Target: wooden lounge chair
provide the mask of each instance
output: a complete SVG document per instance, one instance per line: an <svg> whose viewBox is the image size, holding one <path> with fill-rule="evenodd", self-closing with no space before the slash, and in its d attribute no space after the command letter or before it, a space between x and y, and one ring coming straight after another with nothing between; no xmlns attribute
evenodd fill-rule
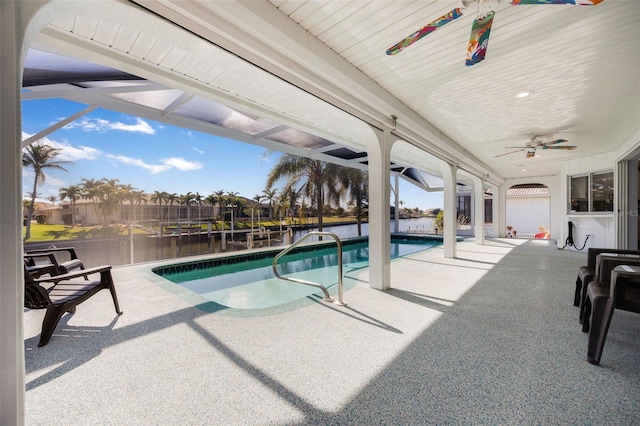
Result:
<svg viewBox="0 0 640 426"><path fill-rule="evenodd" d="M599 364L614 309L619 309L637 313L640 313L640 266L620 265L613 269L610 286L598 281L589 282L587 302L590 306L591 325L589 335L587 358L588 362L595 365ZM588 327L589 318L584 320Z"/></svg>
<svg viewBox="0 0 640 426"><path fill-rule="evenodd" d="M604 248L592 248L594 247L588 249L587 256L587 265L579 267L578 272L574 297L574 306L581 306L581 301L584 300L588 283L594 280L596 272L596 261L598 255L608 253L608 254L629 255L633 255L640 256L640 251L636 250Z"/></svg>
<svg viewBox="0 0 640 426"><path fill-rule="evenodd" d="M85 301L102 289L109 289L118 315L122 314L119 305L116 292L111 273L111 266L105 265L60 275L35 278L30 274L25 263L24 273L25 289L24 307L31 309L47 309L43 322L40 340L38 346L43 346L47 344L64 312L75 312L76 306ZM88 279L91 274L99 274L99 279ZM44 283L52 283L51 287L45 288Z"/></svg>
<svg viewBox="0 0 640 426"><path fill-rule="evenodd" d="M38 276L47 273L54 275L66 274L75 269L84 269L84 264L78 257L75 251L74 247L51 247L46 249L42 249L32 250L25 252L24 257L28 267L33 276ZM37 259L47 257L48 259L48 264L38 263ZM66 253L67 260L62 259L61 253Z"/></svg>

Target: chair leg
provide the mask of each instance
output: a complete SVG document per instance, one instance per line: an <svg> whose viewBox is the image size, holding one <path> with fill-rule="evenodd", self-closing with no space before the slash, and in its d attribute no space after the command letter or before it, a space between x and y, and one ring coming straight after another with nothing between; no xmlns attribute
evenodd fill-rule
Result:
<svg viewBox="0 0 640 426"><path fill-rule="evenodd" d="M576 285L574 297L574 306L580 306L580 300L582 288L582 281L578 275L576 282Z"/></svg>
<svg viewBox="0 0 640 426"><path fill-rule="evenodd" d="M109 270L101 272L101 279L102 283L108 287L112 297L114 304L116 312L119 316L123 313L120 309L116 291L110 271Z"/></svg>
<svg viewBox="0 0 640 426"><path fill-rule="evenodd" d="M593 307L591 317L591 329L589 335L587 361L592 364L599 365L608 330L614 310L613 301L610 297L603 297L596 297L593 302Z"/></svg>
<svg viewBox="0 0 640 426"><path fill-rule="evenodd" d="M582 332L588 333L590 329L590 318L592 310L592 301L588 296L583 302L581 306L581 314L584 309L584 314L581 318L582 328Z"/></svg>
<svg viewBox="0 0 640 426"><path fill-rule="evenodd" d="M41 347L47 344L51 337L60 319L67 309L63 307L57 307L51 306L47 308L44 320L43 321L42 329L40 339L38 346Z"/></svg>
<svg viewBox="0 0 640 426"><path fill-rule="evenodd" d="M579 322L582 324L584 320L585 316L589 315L590 304L588 309L585 305L587 299L588 299L587 295L588 287L589 283L594 280L585 277L584 281L581 286L581 293L579 307L580 305L579 318ZM587 326L587 332L588 330L588 324Z"/></svg>

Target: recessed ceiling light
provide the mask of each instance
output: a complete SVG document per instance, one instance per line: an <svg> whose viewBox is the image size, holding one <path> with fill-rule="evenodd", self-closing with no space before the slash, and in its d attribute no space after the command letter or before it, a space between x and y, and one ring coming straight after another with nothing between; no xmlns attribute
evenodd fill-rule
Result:
<svg viewBox="0 0 640 426"><path fill-rule="evenodd" d="M530 91L521 92L516 95L517 98L522 98L527 97L533 94L535 92L532 90L528 90Z"/></svg>
<svg viewBox="0 0 640 426"><path fill-rule="evenodd" d="M527 170L528 169L523 169L525 168L521 169L522 172L526 172Z"/></svg>

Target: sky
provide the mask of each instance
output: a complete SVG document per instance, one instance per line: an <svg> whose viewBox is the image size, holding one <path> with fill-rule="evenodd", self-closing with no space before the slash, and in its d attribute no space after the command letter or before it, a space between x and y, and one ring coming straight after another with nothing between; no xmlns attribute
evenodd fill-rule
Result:
<svg viewBox="0 0 640 426"><path fill-rule="evenodd" d="M46 201L49 196L59 196L59 189L71 185L80 185L83 179L118 179L121 184L128 184L147 193L158 191L181 194L198 192L205 197L216 191L235 192L250 199L263 191L269 173L283 153L269 152L266 148L145 119L105 109L97 109L45 137L40 141L61 150L56 159L71 162L63 166L68 172L50 169L45 170L45 184L37 188L38 200ZM23 140L84 109L87 105L59 99L22 101L22 120ZM400 200L404 202L404 207L424 209L442 207L442 194L426 192L401 179L400 184ZM23 168L23 195L32 192L34 174L31 168Z"/></svg>

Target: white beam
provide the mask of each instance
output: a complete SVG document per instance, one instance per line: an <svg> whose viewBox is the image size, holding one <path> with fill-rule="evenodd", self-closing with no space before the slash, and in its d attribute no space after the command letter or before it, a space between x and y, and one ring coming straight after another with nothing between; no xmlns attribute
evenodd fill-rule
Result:
<svg viewBox="0 0 640 426"><path fill-rule="evenodd" d="M92 105L74 114L43 130L22 141L21 148L24 148L32 143L37 141L48 135L61 128L80 117L85 115L98 108L96 107L98 106Z"/></svg>

